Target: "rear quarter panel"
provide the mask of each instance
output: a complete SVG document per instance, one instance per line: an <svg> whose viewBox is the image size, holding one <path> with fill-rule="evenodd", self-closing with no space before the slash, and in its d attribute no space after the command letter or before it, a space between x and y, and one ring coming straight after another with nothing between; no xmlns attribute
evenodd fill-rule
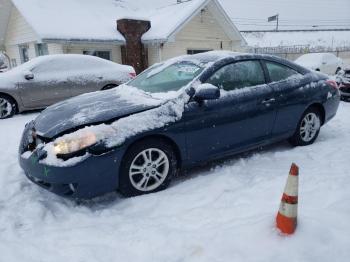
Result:
<svg viewBox="0 0 350 262"><path fill-rule="evenodd" d="M278 110L274 129L274 136L291 136L295 131L303 113L307 110L307 108L314 104L318 104L323 106L325 110L325 120L327 121L336 111L339 98L338 91L328 86L326 82L327 77L313 73L309 73L300 79L295 79L293 83L287 87L282 85L274 86L278 100Z"/></svg>

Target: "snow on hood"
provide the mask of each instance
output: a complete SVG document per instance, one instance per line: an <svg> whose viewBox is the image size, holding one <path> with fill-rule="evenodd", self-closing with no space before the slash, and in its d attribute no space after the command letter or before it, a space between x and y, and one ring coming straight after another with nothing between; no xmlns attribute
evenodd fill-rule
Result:
<svg viewBox="0 0 350 262"><path fill-rule="evenodd" d="M47 157L40 163L53 166L70 166L86 159L89 155L87 152L84 156L72 158L66 161L58 158L55 153L54 148L55 143L66 139L71 140L77 139L87 133L91 133L95 134L99 142L103 142L107 148L111 148L116 147L124 143L126 139L142 132L159 128L166 126L168 124L173 123L181 119L184 110L185 104L189 100L189 96L185 92L177 98L166 101L157 107L121 118L108 125L103 123L95 126L88 126L72 133L60 137L54 141L46 144L43 149L47 152Z"/></svg>
<svg viewBox="0 0 350 262"><path fill-rule="evenodd" d="M35 120L35 128L38 134L44 137L51 138L69 130L88 125L110 121L121 117L156 107L163 103L164 100L155 98L135 88L124 85L118 86L120 87L105 91L99 91L78 96L53 105L44 110Z"/></svg>

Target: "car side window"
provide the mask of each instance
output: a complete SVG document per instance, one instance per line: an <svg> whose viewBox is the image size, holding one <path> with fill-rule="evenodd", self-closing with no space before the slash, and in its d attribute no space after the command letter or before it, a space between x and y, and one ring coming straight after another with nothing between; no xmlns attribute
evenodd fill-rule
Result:
<svg viewBox="0 0 350 262"><path fill-rule="evenodd" d="M249 60L247 61L243 61L230 64L225 66L221 68L212 75L207 81L207 82L225 90L229 91L246 87L255 86L265 84L265 77L260 62L257 60Z"/></svg>
<svg viewBox="0 0 350 262"><path fill-rule="evenodd" d="M36 65L35 66L31 71L35 74L41 74L54 73L59 72L67 68L66 67L59 59L53 60L55 59L46 59L48 60L42 61Z"/></svg>
<svg viewBox="0 0 350 262"><path fill-rule="evenodd" d="M298 72L286 66L272 62L265 61L270 77L270 79L272 82L276 82L285 80L290 77L294 75L301 75Z"/></svg>

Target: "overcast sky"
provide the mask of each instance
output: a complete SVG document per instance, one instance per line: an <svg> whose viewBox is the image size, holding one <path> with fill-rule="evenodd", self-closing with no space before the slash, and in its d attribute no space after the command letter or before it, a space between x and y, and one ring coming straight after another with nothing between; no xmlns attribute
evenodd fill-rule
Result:
<svg viewBox="0 0 350 262"><path fill-rule="evenodd" d="M219 0L235 23L241 29L247 30L266 29L274 29L275 23L267 23L267 17L277 14L280 16L280 24L282 29L311 28L317 29L313 26L318 26L318 28L350 28L350 0ZM177 0L151 0L161 6L171 3L176 3ZM119 0L122 1L129 1L138 5L145 0Z"/></svg>
<svg viewBox="0 0 350 262"><path fill-rule="evenodd" d="M317 26L320 28L336 28L345 27L350 28L350 0L219 0L235 22L237 26L243 29L253 29L258 27L261 29L271 29L266 22L268 17L278 13L280 18L280 24L285 29L292 28L296 25L309 28L313 25ZM272 23L272 27L274 27L274 23Z"/></svg>

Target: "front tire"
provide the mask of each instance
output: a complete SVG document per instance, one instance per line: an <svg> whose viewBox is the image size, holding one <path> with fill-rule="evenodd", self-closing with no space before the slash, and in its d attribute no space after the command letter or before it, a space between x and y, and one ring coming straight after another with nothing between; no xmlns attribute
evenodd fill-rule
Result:
<svg viewBox="0 0 350 262"><path fill-rule="evenodd" d="M7 96L1 95L0 96L0 119L4 119L12 117L15 114L17 110L17 106L14 100Z"/></svg>
<svg viewBox="0 0 350 262"><path fill-rule="evenodd" d="M289 140L290 143L294 146L306 146L314 143L318 136L320 131L321 125L321 114L317 108L313 107L312 107L305 111L298 124L297 130L296 130L294 134Z"/></svg>
<svg viewBox="0 0 350 262"><path fill-rule="evenodd" d="M154 138L141 141L132 146L127 152L122 162L120 173L119 186L119 190L123 195L128 197L151 193L163 190L168 187L172 178L176 175L178 164L177 159L172 146L162 139L152 139Z"/></svg>

